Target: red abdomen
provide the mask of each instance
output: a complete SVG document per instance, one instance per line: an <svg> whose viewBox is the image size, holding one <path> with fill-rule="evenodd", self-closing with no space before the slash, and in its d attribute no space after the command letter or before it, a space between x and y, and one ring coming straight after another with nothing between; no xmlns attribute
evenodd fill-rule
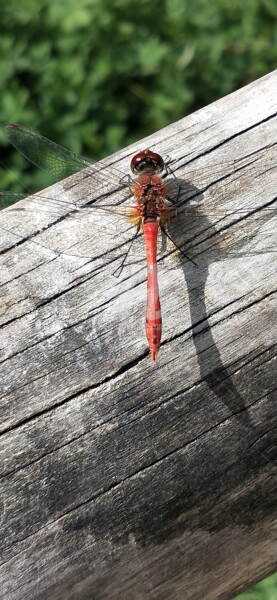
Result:
<svg viewBox="0 0 277 600"><path fill-rule="evenodd" d="M152 222L144 222L143 227L146 248L147 266L147 298L146 321L146 334L152 359L157 360L158 356L158 352L160 345L162 330L162 323L157 274L157 251L158 221Z"/></svg>

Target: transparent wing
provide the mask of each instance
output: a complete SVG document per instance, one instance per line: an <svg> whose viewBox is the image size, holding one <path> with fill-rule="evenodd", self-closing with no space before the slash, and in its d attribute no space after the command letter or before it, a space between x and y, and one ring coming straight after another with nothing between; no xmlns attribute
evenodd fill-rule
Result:
<svg viewBox="0 0 277 600"><path fill-rule="evenodd" d="M0 191L0 210L4 209L13 204L15 204L26 197L28 195L21 193L17 193L5 191Z"/></svg>
<svg viewBox="0 0 277 600"><path fill-rule="evenodd" d="M48 172L52 176L52 180L56 182L82 170L86 167L86 173L81 176L83 192L83 197L79 203L76 199L76 195L70 191L70 183L66 182L61 187L61 193L56 197L45 194L36 195L29 204L16 203L28 195L1 191L0 196L0 208L13 205L13 210L19 212L22 219L27 218L40 223L39 213L48 214L49 218L46 222L79 212L78 218L83 218L80 210L83 205L94 204L98 207L102 206L104 214L115 212L115 205L120 204L126 199L126 176L117 168L105 165L103 160L100 165L90 159L73 153L48 139L21 126L12 124L4 128L5 135L13 146L26 158L41 169ZM123 214L128 216L128 210L122 208L117 214ZM117 199L111 198L115 190L117 194ZM124 196L121 195L121 190L124 190ZM125 182L121 183L123 177Z"/></svg>
<svg viewBox="0 0 277 600"><path fill-rule="evenodd" d="M181 250L180 254L198 262L199 258L207 263L227 258L272 252L277 252L277 200L273 199L268 205L254 209L226 210L205 210L204 206L184 207L168 225L168 232L171 238L167 243L167 250L174 253L174 244Z"/></svg>
<svg viewBox="0 0 277 600"><path fill-rule="evenodd" d="M248 254L261 253L269 251L276 252L277 243L276 236L277 214L276 191L277 159L276 142L260 148L248 155L235 160L215 162L211 160L209 166L205 166L206 157L199 161L196 170L193 164L185 166L182 179L173 177L169 183L173 207L176 207L177 217L170 222L168 230L175 243L191 258L198 256L208 261Z"/></svg>
<svg viewBox="0 0 277 600"><path fill-rule="evenodd" d="M245 185L251 185L251 169L253 169L253 178L262 177L267 169L276 169L276 145L268 145L256 152L235 161L214 162L208 167L191 164L178 165L177 172L183 176L176 178L170 169L168 173L168 200L176 209L176 217L172 218L167 228L168 237L163 234L161 246L163 253L176 253L176 246L180 249L180 256L192 258L205 255L207 260L216 260L229 254L233 256L240 255L244 252L260 252L269 249L275 252L276 210L276 200L273 193L269 202L261 206L261 196L255 192L249 204L249 192L245 203L240 192ZM131 239L134 235L132 227L127 223L122 224L122 216L128 217L130 211L128 204L133 204L130 195L130 177L122 181L122 173L113 167L104 169L89 159L76 155L45 138L17 125L9 125L4 129L11 143L27 158L42 169L49 171L56 180L79 171L85 167L91 167L79 184L81 188L81 201L76 199L74 189L61 183L61 193L58 198L43 192L30 201L26 207L21 202L10 210L19 211L21 218L33 212L38 220L40 211L60 220L66 218L79 223L88 238L90 227L103 232L113 240L122 235L122 243ZM20 196L7 193L2 193L1 199L9 198L14 203ZM224 209L217 206L221 196L224 203ZM73 252L71 245L65 249L67 253ZM132 253L136 252L136 244L132 245ZM214 196L218 199L215 207ZM78 246L74 243L74 253ZM127 206L122 205L125 199ZM231 199L228 203L226 196ZM256 236L258 241L255 247Z"/></svg>
<svg viewBox="0 0 277 600"><path fill-rule="evenodd" d="M41 135L30 130L20 125L14 124L9 124L4 127L4 132L9 142L29 161L42 170L47 172L51 175L53 182L59 181L87 167L91 167L91 173L101 178L100 168L94 169L95 161L89 158L74 153L66 149ZM110 171L110 177L118 179L123 176L120 170L109 167Z"/></svg>
<svg viewBox="0 0 277 600"><path fill-rule="evenodd" d="M58 181L71 175L94 163L88 158L81 156L75 154L40 135L35 133L28 129L16 124L11 124L4 127L4 133L9 141L25 158L44 171L49 172L52 176L54 181Z"/></svg>
<svg viewBox="0 0 277 600"><path fill-rule="evenodd" d="M207 263L228 258L276 251L277 243L277 200L273 199L266 207L228 210L207 209L204 202L197 205L186 204L178 207L176 215L169 221L165 232L161 232L159 243L159 257L170 257L170 267L178 267L183 260L192 260L198 264L202 261ZM35 223L37 223L36 232L46 229L45 212L56 219L49 224L49 241L40 237L38 243L50 247L59 254L90 259L97 251L97 246L104 252L111 252L111 256L124 260L124 256L135 237L128 255L127 264L143 264L145 260L144 242L141 236L128 221L130 210L129 206L110 204L102 204L102 198L90 206L78 206L67 201L67 212L61 217L59 212L62 202L40 194L28 203L34 206L34 210L11 207L10 212L16 212L19 218L30 221L32 237ZM13 229L16 245L21 238L20 228ZM162 261L160 266L169 265L168 261Z"/></svg>

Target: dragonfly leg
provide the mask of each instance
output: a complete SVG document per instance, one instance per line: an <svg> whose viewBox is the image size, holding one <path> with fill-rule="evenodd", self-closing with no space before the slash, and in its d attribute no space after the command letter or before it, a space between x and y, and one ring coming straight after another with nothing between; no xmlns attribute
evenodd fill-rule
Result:
<svg viewBox="0 0 277 600"><path fill-rule="evenodd" d="M120 177L119 184L121 185L125 185L123 186L129 187L134 184L134 179L130 176L132 175L126 174L128 175L124 175L121 179Z"/></svg>
<svg viewBox="0 0 277 600"><path fill-rule="evenodd" d="M198 266L196 262L183 251L182 248L177 245L171 236L162 224L160 222L160 228L161 230L171 242L175 247L181 254L183 256L188 260L194 264L196 266Z"/></svg>
<svg viewBox="0 0 277 600"><path fill-rule="evenodd" d="M119 277L120 276L125 265L126 261L131 249L133 244L137 237L140 232L141 227L140 222L137 226L136 230L131 240L130 241L129 246L121 263L114 272L113 275L117 277Z"/></svg>

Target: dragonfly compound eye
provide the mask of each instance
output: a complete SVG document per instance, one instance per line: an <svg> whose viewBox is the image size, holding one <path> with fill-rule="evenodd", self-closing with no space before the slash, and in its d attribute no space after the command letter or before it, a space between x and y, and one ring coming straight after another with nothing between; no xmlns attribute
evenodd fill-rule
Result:
<svg viewBox="0 0 277 600"><path fill-rule="evenodd" d="M145 149L134 156L131 161L131 168L132 172L137 174L148 171L158 173L162 172L164 169L164 162L162 158L159 154L155 153L148 149Z"/></svg>

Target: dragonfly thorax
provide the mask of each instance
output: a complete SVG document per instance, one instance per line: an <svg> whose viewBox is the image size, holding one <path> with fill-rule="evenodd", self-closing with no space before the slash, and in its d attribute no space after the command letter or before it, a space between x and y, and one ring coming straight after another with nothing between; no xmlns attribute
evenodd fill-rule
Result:
<svg viewBox="0 0 277 600"><path fill-rule="evenodd" d="M159 197L163 197L167 196L167 186L164 180L157 175L142 173L138 177L132 190L133 194L136 199L156 199Z"/></svg>
<svg viewBox="0 0 277 600"><path fill-rule="evenodd" d="M159 208L159 204L156 200L152 199L146 199L142 204L142 216L144 220L144 222L147 221L156 221L159 217L159 212L160 212Z"/></svg>

